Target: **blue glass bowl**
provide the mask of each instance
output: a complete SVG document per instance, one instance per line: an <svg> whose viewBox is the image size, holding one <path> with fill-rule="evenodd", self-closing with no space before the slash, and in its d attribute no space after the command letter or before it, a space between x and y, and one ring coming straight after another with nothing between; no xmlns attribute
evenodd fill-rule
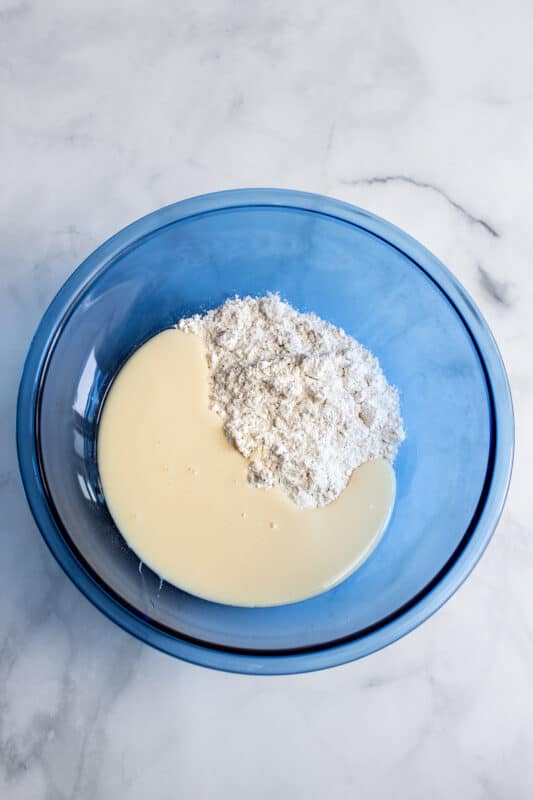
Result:
<svg viewBox="0 0 533 800"><path fill-rule="evenodd" d="M115 622L144 641L171 654L202 665L246 673L286 673L319 669L356 659L386 645L416 627L450 597L475 565L492 535L502 509L510 476L513 447L513 419L510 393L503 364L487 325L463 288L437 259L402 231L367 212L329 198L291 191L239 190L196 197L159 210L127 227L96 250L66 282L45 314L32 343L23 372L18 403L17 434L20 467L29 503L45 540L61 566L86 596ZM276 290L300 311L312 311L346 330L377 355L389 380L399 387L407 437L396 460L397 500L388 531L368 561L344 583L319 597L285 607L249 609L219 605L196 598L160 581L129 549L112 522L102 494L95 457L96 430L103 399L116 371L140 344L181 317L218 305L231 295L257 295Z"/></svg>

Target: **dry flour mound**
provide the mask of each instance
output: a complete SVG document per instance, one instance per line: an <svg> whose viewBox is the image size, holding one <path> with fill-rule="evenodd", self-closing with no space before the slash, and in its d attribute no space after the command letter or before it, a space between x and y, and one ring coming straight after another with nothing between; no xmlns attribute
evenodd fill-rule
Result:
<svg viewBox="0 0 533 800"><path fill-rule="evenodd" d="M397 390L388 384L376 358L360 344L342 330L310 313L299 313L276 294L258 298L231 299L215 310L180 321L178 328L202 336L206 347L210 376L210 407L221 416L227 437L249 462L248 479L255 487L279 487L300 507L323 506L336 498L344 489L353 470L368 460L382 457L392 462L404 436Z"/></svg>

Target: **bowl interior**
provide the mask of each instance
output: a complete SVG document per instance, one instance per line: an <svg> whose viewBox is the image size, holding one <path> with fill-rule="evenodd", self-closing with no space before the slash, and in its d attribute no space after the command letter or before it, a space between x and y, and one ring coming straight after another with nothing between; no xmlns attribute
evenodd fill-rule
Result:
<svg viewBox="0 0 533 800"><path fill-rule="evenodd" d="M492 409L483 364L467 325L444 292L422 268L393 245L361 226L325 213L297 208L256 205L214 210L171 222L139 238L110 260L86 283L60 324L39 389L37 423L40 468L50 503L68 544L105 589L141 617L164 630L216 646L265 652L306 650L362 634L402 611L435 582L447 563L454 559L472 532L491 467ZM258 295L275 290L301 311L313 311L355 336L378 357L389 381L398 386L407 436L396 461L397 501L387 532L372 556L354 575L330 592L302 603L270 609L244 609L208 603L163 583L137 560L116 529L107 510L99 482L95 448L98 419L106 391L120 365L142 342L184 316L216 306L232 295Z"/></svg>

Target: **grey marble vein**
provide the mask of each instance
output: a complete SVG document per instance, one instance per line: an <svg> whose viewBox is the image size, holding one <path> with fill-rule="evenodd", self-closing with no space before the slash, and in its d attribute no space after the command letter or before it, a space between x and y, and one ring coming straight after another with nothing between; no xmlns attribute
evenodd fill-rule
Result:
<svg viewBox="0 0 533 800"><path fill-rule="evenodd" d="M6 25L19 19L27 15L30 10L30 4L24 1L11 5L9 5L5 8L0 8L0 24L4 24Z"/></svg>
<svg viewBox="0 0 533 800"><path fill-rule="evenodd" d="M376 176L368 178L357 178L349 180L343 180L342 183L351 186L362 186L385 185L391 183L404 183L421 189L428 190L440 196L465 218L469 223L480 226L491 236L495 238L499 238L500 234L495 227L484 219L475 215L454 199L445 191L433 183L421 180L401 174L391 174L393 175Z"/></svg>
<svg viewBox="0 0 533 800"><path fill-rule="evenodd" d="M481 286L492 299L502 306L510 306L510 301L509 297L510 291L510 284L505 281L500 281L493 277L489 271L480 265L478 265L478 272Z"/></svg>

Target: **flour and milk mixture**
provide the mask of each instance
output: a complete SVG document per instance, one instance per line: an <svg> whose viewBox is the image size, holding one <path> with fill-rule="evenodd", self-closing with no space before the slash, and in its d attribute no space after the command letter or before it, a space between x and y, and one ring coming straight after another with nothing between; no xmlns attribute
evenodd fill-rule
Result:
<svg viewBox="0 0 533 800"><path fill-rule="evenodd" d="M391 463L404 436L397 392L388 384L375 358L357 341L315 315L299 313L275 294L260 298L235 298L203 316L192 317L152 338L130 358L115 379L104 406L98 437L98 461L104 493L112 516L133 551L162 578L194 594L221 602L247 606L289 603L320 593L344 579L368 556L385 529L394 503L395 479Z"/></svg>

